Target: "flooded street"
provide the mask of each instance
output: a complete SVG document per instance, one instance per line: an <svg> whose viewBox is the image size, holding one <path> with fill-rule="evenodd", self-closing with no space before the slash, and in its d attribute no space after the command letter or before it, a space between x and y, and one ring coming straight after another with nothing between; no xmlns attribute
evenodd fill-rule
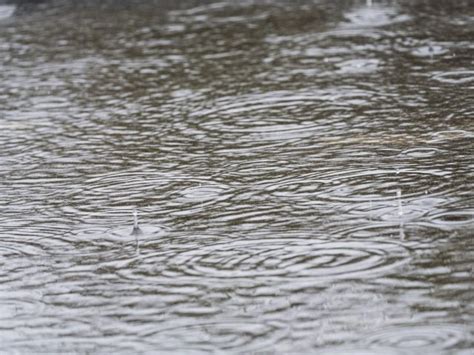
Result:
<svg viewBox="0 0 474 355"><path fill-rule="evenodd" d="M474 7L473 1L398 0L244 1L167 0L85 1L0 1L0 350L6 353L249 353L388 354L472 354L474 335ZM135 209L141 233L133 233Z"/></svg>

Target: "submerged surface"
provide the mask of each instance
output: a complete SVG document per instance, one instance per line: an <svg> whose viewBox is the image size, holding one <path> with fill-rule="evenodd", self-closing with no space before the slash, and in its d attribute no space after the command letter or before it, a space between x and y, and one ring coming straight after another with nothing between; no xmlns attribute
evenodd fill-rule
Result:
<svg viewBox="0 0 474 355"><path fill-rule="evenodd" d="M474 133L472 120L474 115L474 10L472 2L404 1L234 2L166 1L87 2L59 1L0 3L0 342L5 352L111 352L174 351L178 352L253 351L344 353L469 353L474 345ZM137 245L132 233L134 208L138 209L141 229Z"/></svg>

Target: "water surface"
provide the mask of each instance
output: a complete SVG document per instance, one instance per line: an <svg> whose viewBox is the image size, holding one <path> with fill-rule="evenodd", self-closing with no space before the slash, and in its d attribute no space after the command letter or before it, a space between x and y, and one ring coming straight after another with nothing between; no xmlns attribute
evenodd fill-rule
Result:
<svg viewBox="0 0 474 355"><path fill-rule="evenodd" d="M315 352L332 354L367 353L407 354L422 351L427 353L468 354L474 346L474 242L474 158L473 101L474 7L470 1L240 1L84 1L61 0L0 2L0 339L3 352L137 353L155 351L183 353ZM138 209L142 235L132 237L133 209Z"/></svg>

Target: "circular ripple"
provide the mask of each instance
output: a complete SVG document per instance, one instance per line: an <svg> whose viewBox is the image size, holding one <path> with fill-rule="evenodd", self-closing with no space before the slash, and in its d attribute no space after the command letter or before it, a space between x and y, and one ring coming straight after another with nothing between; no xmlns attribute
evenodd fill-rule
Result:
<svg viewBox="0 0 474 355"><path fill-rule="evenodd" d="M10 245L6 245L0 246L0 256L5 257L13 256L14 255L18 256L22 256L35 255L25 251L23 246L21 244L20 246L16 245L12 245L9 243Z"/></svg>
<svg viewBox="0 0 474 355"><path fill-rule="evenodd" d="M387 208L392 210L393 206L397 206L397 191L401 190L402 203L406 204L407 199L415 197L432 198L445 195L461 188L445 174L437 171L387 170L363 170L356 169L319 174L302 174L296 178L275 179L261 187L267 194L280 198L290 198L294 200L302 199L307 201L320 202L324 201L348 203L353 202L371 204L375 207L377 202L383 202Z"/></svg>
<svg viewBox="0 0 474 355"><path fill-rule="evenodd" d="M437 56L445 54L449 52L449 50L440 45L424 45L426 46L421 46L413 49L411 54L417 57L430 57Z"/></svg>
<svg viewBox="0 0 474 355"><path fill-rule="evenodd" d="M394 221L382 222L362 220L355 223L348 218L348 222L340 221L328 225L328 228L334 229L331 234L343 238L347 238L367 240L396 240L403 241L403 247L415 253L427 250L431 250L447 239L446 232L436 227L426 223L420 222L406 223L398 221Z"/></svg>
<svg viewBox="0 0 474 355"><path fill-rule="evenodd" d="M430 223L441 228L449 229L458 228L464 227L469 228L474 226L474 210L468 210L449 211L445 211L435 214L431 214L427 217L429 222Z"/></svg>
<svg viewBox="0 0 474 355"><path fill-rule="evenodd" d="M385 329L370 336L365 340L370 346L381 347L395 347L401 349L446 349L453 348L473 337L467 329L460 326L450 325L424 325L422 326L402 326Z"/></svg>
<svg viewBox="0 0 474 355"><path fill-rule="evenodd" d="M233 134L239 143L252 142L252 148L262 145L273 145L278 143L318 136L323 136L336 124L338 120L342 120L340 109L335 106L335 102L345 102L355 97L360 101L365 103L368 99L367 93L363 91L356 91L314 88L295 92L282 90L266 92L261 94L222 97L212 103L212 108L195 107L190 114L195 124L187 130L193 134L205 135L209 138L217 138L221 141L224 133L226 137ZM292 122L288 123L288 117L292 117Z"/></svg>
<svg viewBox="0 0 474 355"><path fill-rule="evenodd" d="M206 186L201 185L197 186L193 186L185 189L179 192L180 196L176 200L186 203L194 203L192 202L202 203L218 199L220 194L222 194L224 190L222 186Z"/></svg>
<svg viewBox="0 0 474 355"><path fill-rule="evenodd" d="M42 295L39 291L35 291L29 290L28 292L16 291L11 291L4 295L0 296L0 319L3 320L13 319L16 317L20 316L38 314L44 309L44 305L41 301Z"/></svg>
<svg viewBox="0 0 474 355"><path fill-rule="evenodd" d="M468 131L467 130L453 129L454 130L449 130L432 132L430 135L430 141L431 143L435 143L450 142L458 140L470 139L474 138L474 132Z"/></svg>
<svg viewBox="0 0 474 355"><path fill-rule="evenodd" d="M375 59L351 59L338 64L337 65L339 68L338 72L341 74L364 74L373 72L377 70L379 66L379 60Z"/></svg>
<svg viewBox="0 0 474 355"><path fill-rule="evenodd" d="M392 199L396 199L396 191L402 190L402 199L418 196L427 195L433 196L436 195L444 195L459 188L452 180L449 176L438 171L392 170L354 170L350 171L338 172L319 177L332 182L317 196L331 201L348 202L366 202Z"/></svg>
<svg viewBox="0 0 474 355"><path fill-rule="evenodd" d="M231 241L226 243L210 244L187 250L169 254L166 267L161 270L162 275L167 277L190 276L207 277L227 279L232 278L280 277L302 278L306 277L315 278L354 278L365 277L370 275L389 272L408 261L409 253L404 247L395 243L386 242L354 240L334 241L325 241L314 239L288 238L280 239L262 239L246 241ZM163 252L158 255L151 255L152 260L148 260L145 254L146 264L154 263L155 256L163 257Z"/></svg>
<svg viewBox="0 0 474 355"><path fill-rule="evenodd" d="M433 79L440 82L444 83L453 84L464 84L474 82L474 71L454 71L450 72L444 72L433 75Z"/></svg>
<svg viewBox="0 0 474 355"><path fill-rule="evenodd" d="M46 284L57 281L57 276L50 272L51 266L51 259L43 255L39 256L28 255L28 257L21 255L8 255L8 262L0 263L0 284L4 286L11 287L12 290L19 285L25 285L26 281L29 287L33 285L39 289ZM33 296L36 292L32 292L29 294L22 295L27 296L26 300ZM17 295L13 298L18 300L21 298Z"/></svg>
<svg viewBox="0 0 474 355"><path fill-rule="evenodd" d="M429 41L422 41L412 38L405 38L398 43L394 45L394 49L402 53L408 53L415 57L422 58L427 58L432 59L435 57L444 55L449 53L449 49L444 45L446 44Z"/></svg>
<svg viewBox="0 0 474 355"><path fill-rule="evenodd" d="M95 177L89 180L66 197L69 202L68 206L63 207L64 213L81 217L81 222L85 222L83 217L104 220L119 225L130 219L131 213L134 206L140 206L144 216L154 211L159 206L159 214L168 216L173 213L180 213L193 212L197 210L224 200L230 197L228 185L212 181L207 178L175 174L168 174L146 171L126 171L106 174Z"/></svg>
<svg viewBox="0 0 474 355"><path fill-rule="evenodd" d="M145 339L156 344L162 344L162 350L191 349L210 352L209 351L238 349L239 352L246 351L254 351L274 344L288 333L288 329L286 324L277 321L273 322L259 323L236 321L238 322L213 322L171 327L165 329L153 330L143 335Z"/></svg>
<svg viewBox="0 0 474 355"><path fill-rule="evenodd" d="M443 151L440 151L442 150L435 148L428 147L424 148L416 148L404 150L404 151L399 154L401 155L405 155L410 157L419 158L431 157L436 155Z"/></svg>
<svg viewBox="0 0 474 355"><path fill-rule="evenodd" d="M51 245L64 245L63 240L59 238L57 239L54 238L55 229L51 229L48 234L47 228L43 226L36 226L35 228L31 227L17 230L8 233L8 235L2 239L2 244L0 247L0 255L5 256L27 256L31 257L36 256L45 256L49 250Z"/></svg>

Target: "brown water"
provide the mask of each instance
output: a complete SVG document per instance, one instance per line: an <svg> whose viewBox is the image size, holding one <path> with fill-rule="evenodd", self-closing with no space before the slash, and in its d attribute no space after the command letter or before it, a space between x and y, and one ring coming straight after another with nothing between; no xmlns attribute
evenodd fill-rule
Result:
<svg viewBox="0 0 474 355"><path fill-rule="evenodd" d="M474 59L474 5L472 1L227 1L71 1L4 2L0 3L0 342L5 353L141 353L154 351L184 353L314 352L328 354L471 354L474 343ZM137 208L142 235L132 236L133 210Z"/></svg>

